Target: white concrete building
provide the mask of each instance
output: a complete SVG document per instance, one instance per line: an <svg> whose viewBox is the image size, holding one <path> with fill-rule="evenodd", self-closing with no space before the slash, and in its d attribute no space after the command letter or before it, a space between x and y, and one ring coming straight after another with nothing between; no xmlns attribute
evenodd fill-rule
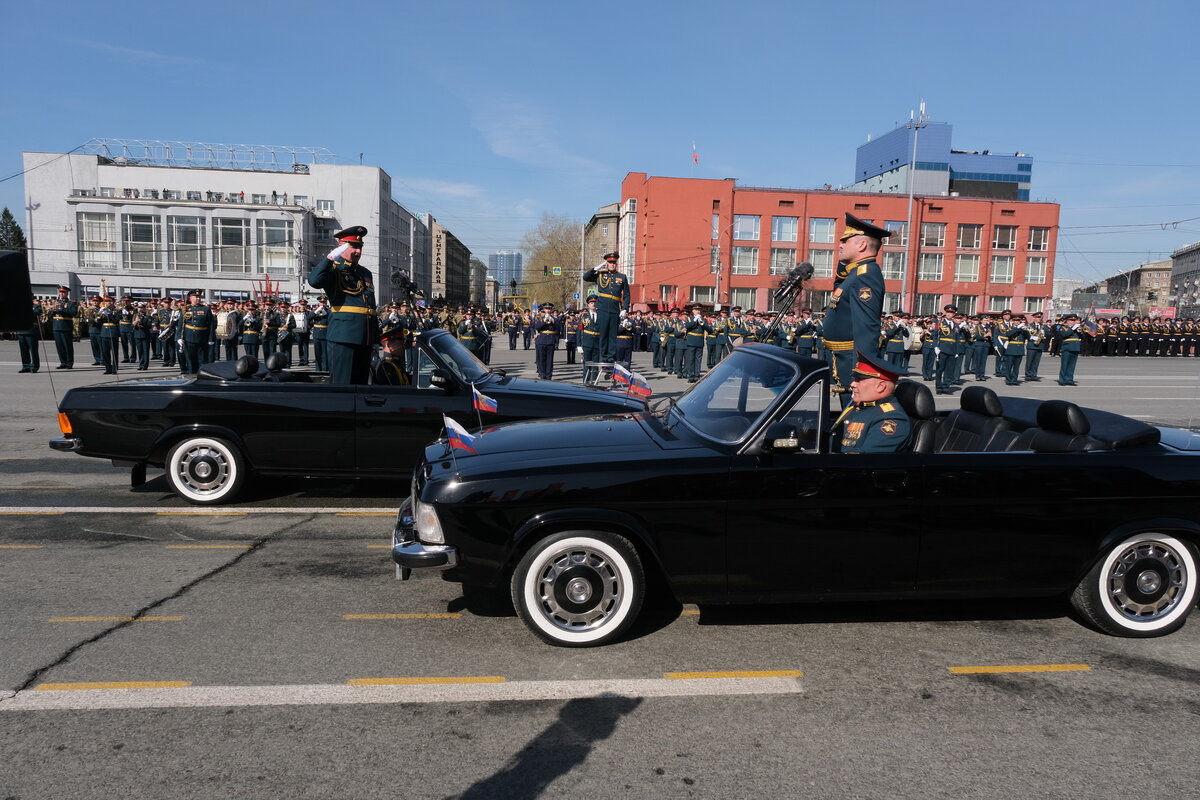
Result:
<svg viewBox="0 0 1200 800"><path fill-rule="evenodd" d="M307 273L336 243L332 234L357 223L369 228L362 264L374 273L379 303L397 299L402 277L412 278L421 289L429 290L429 233L423 221L391 198L391 177L379 167L319 163L333 155L319 148L274 148L196 143L95 140L75 154L24 152L31 276L35 294L53 295L56 284L71 285L77 295L101 292L139 296L181 296L192 287L206 290L208 300L223 298L247 299L268 292L292 299L319 294L306 284Z"/></svg>

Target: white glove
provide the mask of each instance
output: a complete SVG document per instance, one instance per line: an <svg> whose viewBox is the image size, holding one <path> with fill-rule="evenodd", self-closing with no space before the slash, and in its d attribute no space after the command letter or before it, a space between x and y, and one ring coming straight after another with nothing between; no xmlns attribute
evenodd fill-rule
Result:
<svg viewBox="0 0 1200 800"><path fill-rule="evenodd" d="M215 341L210 340L207 344L211 347L215 345Z"/></svg>
<svg viewBox="0 0 1200 800"><path fill-rule="evenodd" d="M350 247L349 243L344 243L328 253L327 258L331 261L333 261L340 257Z"/></svg>
<svg viewBox="0 0 1200 800"><path fill-rule="evenodd" d="M625 310L621 310L619 314L619 318L621 319L625 319L627 315L627 313Z"/></svg>
<svg viewBox="0 0 1200 800"><path fill-rule="evenodd" d="M941 351L939 346L934 348L935 356L940 356Z"/></svg>

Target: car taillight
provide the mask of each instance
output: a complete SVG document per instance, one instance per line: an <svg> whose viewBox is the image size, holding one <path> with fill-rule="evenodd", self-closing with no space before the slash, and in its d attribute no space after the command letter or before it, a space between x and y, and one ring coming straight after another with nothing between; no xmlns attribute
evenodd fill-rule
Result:
<svg viewBox="0 0 1200 800"><path fill-rule="evenodd" d="M57 414L60 427L60 431L65 435L69 435L73 433L71 424L67 414L60 412Z"/></svg>

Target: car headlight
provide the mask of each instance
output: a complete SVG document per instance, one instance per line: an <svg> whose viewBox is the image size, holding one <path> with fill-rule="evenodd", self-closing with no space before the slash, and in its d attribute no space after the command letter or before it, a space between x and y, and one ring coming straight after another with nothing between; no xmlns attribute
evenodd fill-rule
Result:
<svg viewBox="0 0 1200 800"><path fill-rule="evenodd" d="M414 525L418 538L425 543L434 544L445 544L445 539L435 507L431 504L416 499L413 506Z"/></svg>

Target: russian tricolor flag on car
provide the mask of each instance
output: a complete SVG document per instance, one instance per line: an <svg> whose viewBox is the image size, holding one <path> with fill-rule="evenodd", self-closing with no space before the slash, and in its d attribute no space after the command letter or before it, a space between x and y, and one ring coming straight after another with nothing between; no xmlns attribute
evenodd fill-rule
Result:
<svg viewBox="0 0 1200 800"><path fill-rule="evenodd" d="M652 390L650 385L646 379L639 373L634 372L630 374L629 388L629 392L636 396L645 398L652 396Z"/></svg>
<svg viewBox="0 0 1200 800"><path fill-rule="evenodd" d="M632 373L620 364L615 364L612 377L614 381L623 385L627 386L631 385Z"/></svg>
<svg viewBox="0 0 1200 800"><path fill-rule="evenodd" d="M447 416L443 415L446 432L448 441L452 449L460 449L472 454L476 453L473 446L475 437L468 433L458 422Z"/></svg>
<svg viewBox="0 0 1200 800"><path fill-rule="evenodd" d="M492 413L498 413L498 405L497 401L478 391L478 389L472 386L474 408L478 411Z"/></svg>

